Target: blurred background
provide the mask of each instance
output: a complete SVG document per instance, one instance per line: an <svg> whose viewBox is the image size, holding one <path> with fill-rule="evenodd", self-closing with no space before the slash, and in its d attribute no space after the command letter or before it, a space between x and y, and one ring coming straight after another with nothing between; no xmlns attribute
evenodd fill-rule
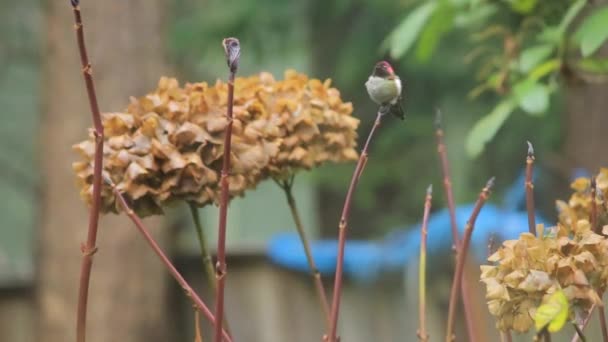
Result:
<svg viewBox="0 0 608 342"><path fill-rule="evenodd" d="M227 78L221 38L234 35L242 41L241 76L269 70L278 80L289 67L319 79L331 78L345 101L354 102L354 115L361 120L359 136L367 136L376 111L363 86L376 60L389 59L405 83L406 122L387 118L371 148L371 156L354 201L349 238L377 242L395 233L412 231L421 218L425 188L435 184L434 212L445 207L433 125L436 108L442 109L456 203L472 203L490 175L498 177L492 204L518 210L518 204L507 203L509 188L523 195L523 183L516 182L525 163L526 139L534 144L537 162L536 205L548 224L555 221L554 199L567 197L572 173L579 168L591 173L608 164L608 101L605 14L594 23L583 23L584 18L606 12L605 1L552 1L547 4L533 0L374 1L350 0L322 1L131 0L127 1L82 1L85 32L102 111L122 111L131 96L141 96L154 89L161 75L177 77L182 83ZM86 138L91 123L74 34L70 1L0 0L0 195L3 200L0 215L0 341L68 341L74 339L81 242L85 240L88 210L79 197L70 163L78 158L70 146ZM293 232L293 224L281 190L271 181L231 204L228 231L229 272L227 294L228 316L236 338L241 341L318 341L324 330L310 277L268 261L266 243L282 232ZM194 320L192 306L124 216L102 216L90 292L88 323L88 341L192 341ZM407 341L416 339L416 259L396 271L361 281L347 279L340 324L343 341ZM297 175L295 193L310 237L332 239L337 235L337 222L354 164L325 166ZM173 208L165 217L146 219L146 223L196 288L206 293L195 237L186 206ZM451 278L451 258L432 258L429 266L432 337L440 339ZM484 289L475 282L480 331L489 341L497 338L483 299ZM200 210L211 242L216 240L217 207ZM493 229L499 230L503 221L498 217L487 217ZM572 47L558 34L576 37ZM475 246L482 255L488 243Z"/></svg>

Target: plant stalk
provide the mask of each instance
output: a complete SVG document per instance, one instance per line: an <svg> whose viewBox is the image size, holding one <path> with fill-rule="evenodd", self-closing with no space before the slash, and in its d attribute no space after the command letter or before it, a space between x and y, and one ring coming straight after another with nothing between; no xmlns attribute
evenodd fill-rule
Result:
<svg viewBox="0 0 608 342"><path fill-rule="evenodd" d="M529 232L535 236L536 236L535 210L533 177L533 167L535 159L533 146L528 140L528 149L527 153L525 174L526 206L528 218Z"/></svg>
<svg viewBox="0 0 608 342"><path fill-rule="evenodd" d="M583 336L581 338L582 340L584 336L583 334L583 330L585 329L589 322L594 310L596 309L596 305L594 303L590 309L585 318L580 326L575 324L574 323L576 332L573 337L572 336L571 342L577 342L579 338L579 336Z"/></svg>
<svg viewBox="0 0 608 342"><path fill-rule="evenodd" d="M426 342L429 338L426 327L426 265L428 225L428 221L431 208L432 194L432 184L427 189L425 200L423 218L421 232L421 239L419 263L419 324L418 337L420 341Z"/></svg>
<svg viewBox="0 0 608 342"><path fill-rule="evenodd" d="M106 178L106 182L111 186L115 195L123 209L135 225L139 232L140 232L174 278L179 284L185 292L188 297L192 300L195 307L203 313L206 318L210 321L212 325L216 327L220 324L220 320L216 320L213 314L204 303L192 288L175 267L149 232L139 216L132 210L124 197L112 182ZM224 341L231 342L232 340L226 331L222 330L220 336L223 336Z"/></svg>
<svg viewBox="0 0 608 342"><path fill-rule="evenodd" d="M435 132L437 144L437 150L440 161L446 201L448 206L454 249L457 252L460 246L460 239L458 231L458 226L455 213L455 202L453 197L453 193L450 172L450 166L447 154L447 147L444 140L445 134L442 125L442 115L440 110L437 110L435 120ZM470 342L477 341L474 322L473 307L467 277L463 277L461 281L461 294L463 303L465 323L467 329L467 333Z"/></svg>
<svg viewBox="0 0 608 342"><path fill-rule="evenodd" d="M602 234L601 228L598 224L598 220L597 195L597 191L596 178L592 176L590 185L591 199L591 208L590 219L591 229L597 234Z"/></svg>
<svg viewBox="0 0 608 342"><path fill-rule="evenodd" d="M198 209L195 203L191 202L188 202L189 207L197 235L201 254L201 263L208 283L209 289L215 293L217 289L217 284L215 276L215 272L212 259L203 230ZM223 320L223 325L225 326L225 330L230 334L230 329L225 314Z"/></svg>
<svg viewBox="0 0 608 342"><path fill-rule="evenodd" d="M603 340L603 342L608 342L608 328L607 330L605 311L603 306L598 306L597 309L598 313L598 317L600 324ZM603 296L600 297L603 298Z"/></svg>
<svg viewBox="0 0 608 342"><path fill-rule="evenodd" d="M201 331L200 322L200 314L197 308L194 309L195 317L195 323L194 321L195 327L195 337L194 342L203 342L203 339Z"/></svg>
<svg viewBox="0 0 608 342"><path fill-rule="evenodd" d="M84 33L81 13L78 0L71 0L71 4L73 9L77 44L81 61L81 65L91 112L94 127L95 147L95 152L93 168L93 180L92 184L93 188L91 207L89 213L89 217L87 237L86 243L81 244L82 260L81 264L77 310L76 342L84 342L86 339L86 321L87 315L88 293L93 260L93 256L97 250L96 244L99 218L100 213L103 159L103 153L104 131L97 99L92 73L92 68L89 60L84 37Z"/></svg>
<svg viewBox="0 0 608 342"><path fill-rule="evenodd" d="M223 162L220 181L221 185L220 206L218 236L217 245L217 260L215 274L217 281L215 317L224 317L224 303L225 281L227 269L225 254L226 236L227 214L229 198L229 185L228 178L230 171L231 145L232 128L233 124L234 88L234 82L240 55L240 47L239 40L235 38L226 38L222 42L226 56L229 71L227 109L227 117L228 123L225 130ZM222 320L220 319L215 327L214 342L221 342L222 330Z"/></svg>
<svg viewBox="0 0 608 342"><path fill-rule="evenodd" d="M343 270L344 254L348 221L352 199L361 175L367 162L369 146L375 132L380 125L383 115L379 110L377 116L368 136L360 155L350 183L344 203L339 225L338 251L332 305L331 307L330 326L329 334L323 338L331 342L336 342L336 336L339 314L342 284Z"/></svg>
<svg viewBox="0 0 608 342"><path fill-rule="evenodd" d="M448 316L446 336L446 342L452 342L455 338L453 333L457 300L457 294L462 280L465 262L476 219L484 204L489 197L490 191L494 184L494 178L492 177L487 183L480 193L470 217L465 227L464 238L458 251L458 255L455 273L451 289L450 296Z"/></svg>
<svg viewBox="0 0 608 342"><path fill-rule="evenodd" d="M296 203L293 193L294 175L289 180L281 181L277 181L277 183L284 191L291 214L293 219L301 242L304 249L310 272L312 277L323 314L325 318L326 328L330 329L330 307L320 273L317 267L311 252L310 243L306 235Z"/></svg>

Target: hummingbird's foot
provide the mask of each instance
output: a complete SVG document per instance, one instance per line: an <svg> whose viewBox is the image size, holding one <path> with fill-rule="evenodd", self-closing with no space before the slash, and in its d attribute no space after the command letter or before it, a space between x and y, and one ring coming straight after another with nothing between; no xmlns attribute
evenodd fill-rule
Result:
<svg viewBox="0 0 608 342"><path fill-rule="evenodd" d="M382 117L390 112L390 105L381 105L379 109L379 113Z"/></svg>

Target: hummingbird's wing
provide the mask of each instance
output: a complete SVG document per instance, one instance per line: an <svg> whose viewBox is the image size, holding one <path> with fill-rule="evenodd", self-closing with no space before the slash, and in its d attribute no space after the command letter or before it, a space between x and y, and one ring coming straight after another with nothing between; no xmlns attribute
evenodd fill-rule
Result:
<svg viewBox="0 0 608 342"><path fill-rule="evenodd" d="M389 108L390 113L391 113L402 120L406 119L405 118L405 112L402 106L402 104L401 95L398 100L393 104L390 105L390 110Z"/></svg>

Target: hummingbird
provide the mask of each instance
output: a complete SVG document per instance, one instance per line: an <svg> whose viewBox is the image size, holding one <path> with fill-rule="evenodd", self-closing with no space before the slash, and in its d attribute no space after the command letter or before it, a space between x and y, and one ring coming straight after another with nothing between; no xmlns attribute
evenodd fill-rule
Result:
<svg viewBox="0 0 608 342"><path fill-rule="evenodd" d="M402 120L406 117L404 111L401 105L402 99L401 95L402 85L400 78L395 74L391 65L385 61L379 61L375 66L372 73L365 84L368 94L373 101L381 106L380 111L382 114L391 113Z"/></svg>

